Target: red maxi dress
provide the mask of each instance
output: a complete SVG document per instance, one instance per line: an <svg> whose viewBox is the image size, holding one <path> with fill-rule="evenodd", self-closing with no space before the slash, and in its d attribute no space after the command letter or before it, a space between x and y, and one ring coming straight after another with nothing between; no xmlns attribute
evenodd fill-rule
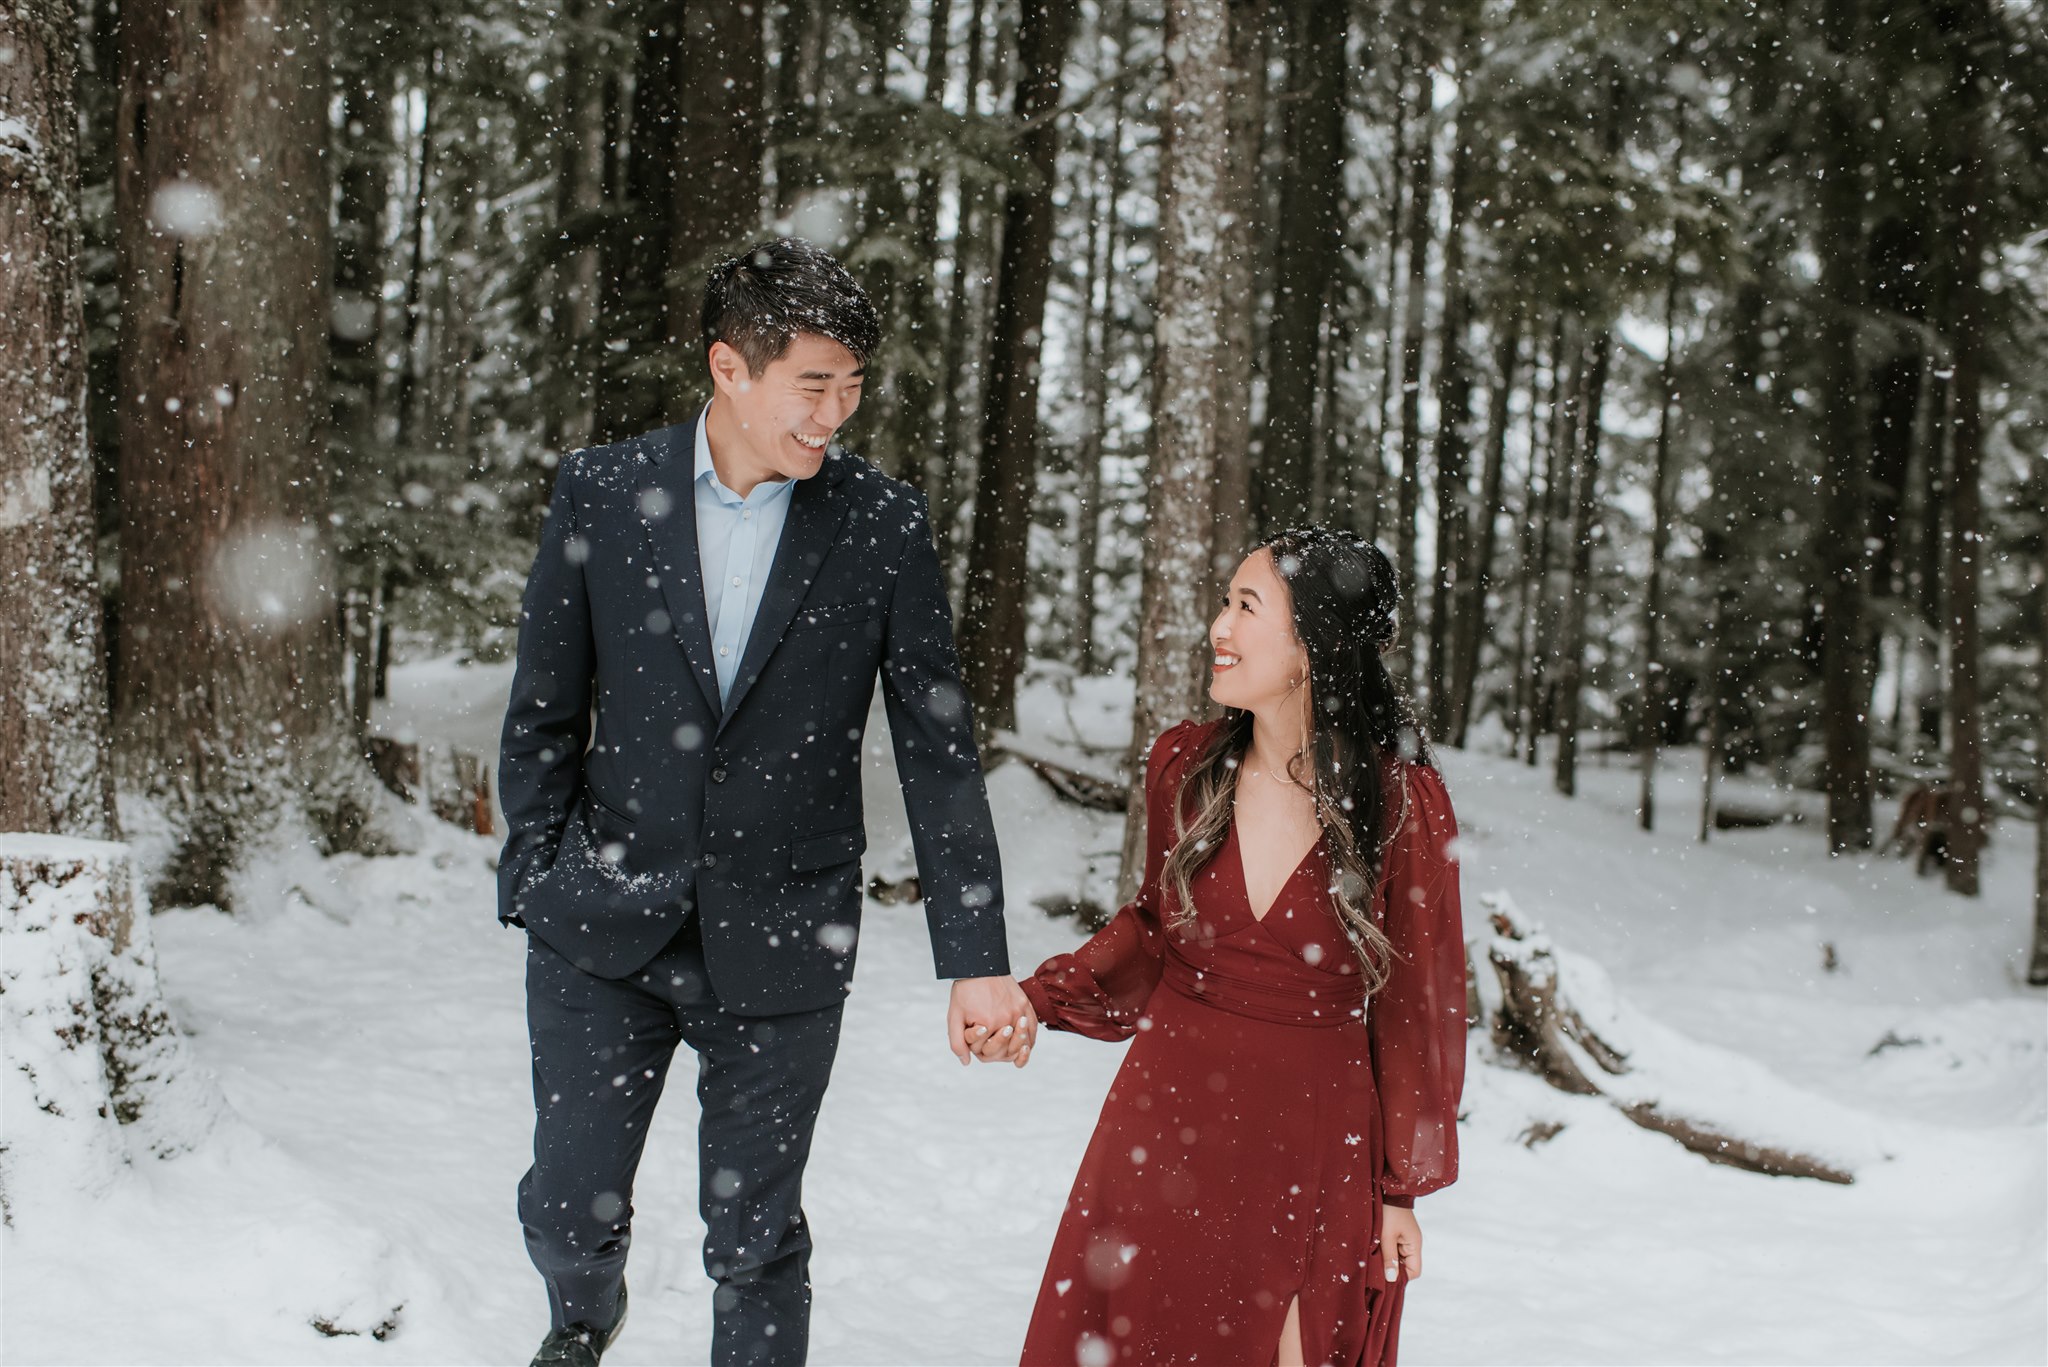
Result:
<svg viewBox="0 0 2048 1367"><path fill-rule="evenodd" d="M1155 741L1147 766L1148 852L1140 895L1076 952L1052 957L1022 985L1043 1025L1106 1040L1134 1039L1109 1092L1056 1235L1022 1352L1024 1367L1106 1367L1130 1364L1272 1364L1290 1300L1298 1296L1305 1361L1346 1366L1394 1364L1405 1277L1387 1284L1378 1252L1381 1210L1450 1184L1456 1176L1456 1118L1464 1071L1465 979L1453 813L1438 773L1417 763L1389 761L1389 811L1403 820L1386 858L1376 911L1397 955L1387 985L1367 1004L1357 962L1333 912L1328 857L1319 841L1260 920L1248 900L1235 830L1190 883L1197 923L1174 931L1160 872L1175 837L1171 808L1187 765L1209 744L1215 724L1180 723Z"/></svg>

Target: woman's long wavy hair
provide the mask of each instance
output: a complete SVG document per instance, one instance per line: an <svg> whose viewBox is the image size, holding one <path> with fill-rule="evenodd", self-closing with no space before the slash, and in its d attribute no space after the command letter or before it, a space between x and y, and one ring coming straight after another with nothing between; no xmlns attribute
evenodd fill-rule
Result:
<svg viewBox="0 0 2048 1367"><path fill-rule="evenodd" d="M1307 747L1288 764L1289 777L1310 792L1332 859L1332 898L1370 994L1385 985L1392 948L1374 913L1387 848L1405 817L1406 794L1392 757L1433 764L1411 704L1386 670L1381 655L1395 640L1399 606L1399 582L1387 557L1371 542L1317 526L1284 531L1263 543L1289 591L1293 629L1308 655L1310 732ZM1176 928L1192 923L1191 879L1222 844L1232 817L1237 778L1253 735L1252 713L1228 707L1211 744L1189 765L1174 800L1176 842L1165 863L1161 879L1174 896Z"/></svg>

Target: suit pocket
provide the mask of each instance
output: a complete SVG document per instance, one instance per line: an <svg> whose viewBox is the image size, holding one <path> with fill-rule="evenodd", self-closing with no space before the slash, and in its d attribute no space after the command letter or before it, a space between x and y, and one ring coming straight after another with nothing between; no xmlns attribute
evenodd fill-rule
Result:
<svg viewBox="0 0 2048 1367"><path fill-rule="evenodd" d="M791 871L800 872L827 869L858 859L866 848L866 834L863 826L856 825L842 830L812 837L797 842L792 846Z"/></svg>
<svg viewBox="0 0 2048 1367"><path fill-rule="evenodd" d="M598 797L594 791L586 786L584 791L586 799L590 804L623 825L630 826L637 824L636 818L625 813L615 806Z"/></svg>
<svg viewBox="0 0 2048 1367"><path fill-rule="evenodd" d="M838 626L871 620L876 614L876 605L869 601L817 605L800 609L792 621L789 629L793 631L809 628Z"/></svg>

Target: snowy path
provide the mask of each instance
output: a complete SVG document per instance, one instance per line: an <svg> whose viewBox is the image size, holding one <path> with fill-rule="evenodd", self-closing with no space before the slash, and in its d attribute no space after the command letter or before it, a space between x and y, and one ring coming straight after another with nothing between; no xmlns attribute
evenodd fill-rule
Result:
<svg viewBox="0 0 2048 1367"><path fill-rule="evenodd" d="M1411 1297L1404 1356L1410 1363L2048 1362L2048 1255L2043 1236L2048 1009L2016 985L2031 842L2005 836L1980 905L1959 905L1891 864L1823 861L1811 831L1749 833L1700 851L1683 833L1641 837L1626 816L1632 775L1591 770L1581 802L1566 809L1531 772L1495 760L1455 755L1446 763L1467 829L1468 918L1483 890L1505 887L1567 947L1602 960L1628 998L1669 1025L1750 1053L1786 1079L1863 1111L1892 1160L1845 1188L1759 1177L1707 1164L1594 1102L1554 1093L1523 1074L1474 1067L1461 1183L1422 1202L1429 1272ZM415 857L331 861L308 907L230 920L207 910L158 917L162 970L178 1017L245 1124L195 1155L138 1169L132 1182L7 1238L0 1355L6 1362L522 1362L546 1326L538 1282L524 1258L511 1199L529 1142L519 937L494 926L487 842L442 828ZM1057 1213L1120 1050L1056 1035L1027 1070L959 1067L940 1042L944 1004L916 908L869 908L856 987L807 1190L816 1233L816 1364L957 1364L1013 1361ZM637 1195L633 1322L608 1364L702 1362L710 1297L699 1264L688 1059L654 1128ZM1073 943L1074 929L1031 912L1031 897L1079 885L1087 856L1114 848L1115 830L1052 800L1014 766L994 776L1020 967ZM319 1335L313 1317L364 1329L404 1303L389 1340ZM1533 1118L1564 1122L1560 1136L1532 1151L1515 1141ZM887 853L901 813L876 802L874 858ZM1869 1056L1887 1029L1924 1043ZM1674 774L1667 809L1684 826L1688 799ZM1821 941L1835 943L1841 971L1820 971Z"/></svg>

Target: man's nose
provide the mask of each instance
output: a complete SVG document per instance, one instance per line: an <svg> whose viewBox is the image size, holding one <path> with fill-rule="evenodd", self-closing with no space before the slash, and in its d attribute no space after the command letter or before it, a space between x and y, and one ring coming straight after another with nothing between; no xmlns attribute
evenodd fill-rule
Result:
<svg viewBox="0 0 2048 1367"><path fill-rule="evenodd" d="M828 394L814 415L819 425L834 431L849 418L858 405L859 398Z"/></svg>

